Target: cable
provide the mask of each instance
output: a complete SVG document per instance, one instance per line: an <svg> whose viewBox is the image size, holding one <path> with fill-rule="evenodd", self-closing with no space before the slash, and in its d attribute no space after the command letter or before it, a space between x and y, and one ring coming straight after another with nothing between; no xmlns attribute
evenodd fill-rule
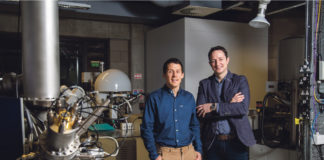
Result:
<svg viewBox="0 0 324 160"><path fill-rule="evenodd" d="M313 77L314 83L313 88L314 92L313 101L313 111L315 116L313 120L311 125L311 129L312 133L311 138L315 144L314 136L313 136L316 129L316 132L318 132L317 123L317 119L320 113L317 113L317 109L316 106L315 101L320 104L323 104L323 100L316 97L315 86L316 88L316 79L317 63L317 53L318 47L317 49L318 42L317 44L318 39L319 29L319 25L321 14L321 9L322 5L321 4L321 0L319 0L317 3L315 2L315 24L316 25L314 41L313 44L314 44L313 53L313 58L314 62L313 66L314 70ZM321 150L321 146L319 146L315 145L316 150L317 149L320 159L323 160L323 155ZM322 58L320 55L319 58Z"/></svg>
<svg viewBox="0 0 324 160"><path fill-rule="evenodd" d="M133 111L132 108L131 104L129 102L126 98L122 97L122 98L127 104L130 110L131 113Z"/></svg>
<svg viewBox="0 0 324 160"><path fill-rule="evenodd" d="M89 108L93 109L94 107L83 107L83 105L84 103L89 104L88 102L90 102L90 106L94 106L92 105L93 103L95 107L96 106L97 106L96 99L95 101L94 97L91 97L87 95L83 96L86 97L80 102L81 104L80 110L79 108L77 112L79 112L79 116L81 116L81 113L83 109L88 109Z"/></svg>
<svg viewBox="0 0 324 160"><path fill-rule="evenodd" d="M34 125L32 121L31 115L27 107L24 107L24 110L26 115L27 123L29 127L28 139L29 139L31 143L33 140L33 135Z"/></svg>
<svg viewBox="0 0 324 160"><path fill-rule="evenodd" d="M114 111L119 111L119 109L111 107L105 106L94 106L92 107L83 107L83 109L87 109L92 108L90 109L95 109L103 107L109 109L116 110ZM83 111L82 110L82 112L83 112ZM85 110L85 112L86 112L86 111Z"/></svg>
<svg viewBox="0 0 324 160"><path fill-rule="evenodd" d="M106 158L112 156L114 157L118 155L120 147L119 148L119 143L118 142L114 137L108 136L103 136L99 138L104 138L111 139L115 142L116 146L115 150L111 153L110 154L106 152L104 153L108 154L102 158Z"/></svg>
<svg viewBox="0 0 324 160"><path fill-rule="evenodd" d="M316 87L315 89L316 83L316 75L317 67L316 69L317 59L317 47L318 31L320 18L321 10L321 0L319 0L319 2L318 4L316 3L317 6L315 8L317 11L315 22L316 28L315 32L314 49L313 57L314 61L314 71L313 78L314 82L313 89L313 99L320 104L324 104L324 100L322 99L318 99L316 95ZM312 133L312 137L314 133L314 130L318 131L318 129L316 125L317 121L317 116L318 118L319 113L317 113L316 105L313 100L313 109L315 117L314 118L312 122L311 129Z"/></svg>
<svg viewBox="0 0 324 160"><path fill-rule="evenodd" d="M276 93L270 93L270 92L265 95L265 96L262 103L263 107L262 111L261 128L261 137L263 141L263 143L271 147L276 147L281 144L280 143L274 144L268 142L270 142L269 139L271 139L271 142L273 142L274 138L280 138L279 142L281 142L285 139L279 137L283 137L285 135L280 134L276 137L266 137L264 131L264 122L265 116L266 104L268 100L270 97L276 101L277 102L283 105L288 106L290 106L281 99ZM279 124L283 126L287 125L286 124L285 121L281 121L283 122ZM286 133L285 131L284 133Z"/></svg>
<svg viewBox="0 0 324 160"><path fill-rule="evenodd" d="M95 126L93 125L91 125L94 129L96 133L97 137L96 135L96 139L95 144L98 145L97 144L99 141L99 133ZM97 146L99 148L101 147L99 147Z"/></svg>
<svg viewBox="0 0 324 160"><path fill-rule="evenodd" d="M262 109L262 113L261 128L261 137L264 143L265 138L264 135L264 117L266 104L268 97L272 96L273 93L267 93L264 98L262 104L263 108Z"/></svg>
<svg viewBox="0 0 324 160"><path fill-rule="evenodd" d="M324 101L322 99L318 99L316 95L315 89L315 85L313 88L314 92L313 93L315 101L321 104L324 104L322 101Z"/></svg>
<svg viewBox="0 0 324 160"><path fill-rule="evenodd" d="M108 120L110 120L110 119L105 117L99 116L89 112L83 111L82 112L82 113L86 113L97 117L100 118ZM118 120L121 121L119 120L124 120L124 118L119 118L121 119L116 119Z"/></svg>
<svg viewBox="0 0 324 160"><path fill-rule="evenodd" d="M321 103L321 100L317 98L315 90L316 81L316 77L317 67L316 68L317 60L317 46L318 28L318 23L319 17L320 11L319 13L320 8L318 8L316 1L315 3L315 18L316 16L315 23L316 26L315 31L315 38L313 42L314 46L313 51L313 63L314 69L313 78L314 82L313 89L313 106L314 115L318 115L317 114L316 108L316 104L314 102L315 101L319 103ZM315 116L313 120L311 129L312 133L311 137L313 138L314 131L314 127L316 122L316 116Z"/></svg>

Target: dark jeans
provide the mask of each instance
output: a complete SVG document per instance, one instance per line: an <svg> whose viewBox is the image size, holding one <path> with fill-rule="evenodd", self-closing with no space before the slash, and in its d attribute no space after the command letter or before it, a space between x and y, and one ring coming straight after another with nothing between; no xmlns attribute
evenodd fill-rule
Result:
<svg viewBox="0 0 324 160"><path fill-rule="evenodd" d="M249 158L249 148L244 145L236 138L233 138L235 139L223 141L219 140L215 140L212 145L210 149L205 154L205 160L248 160Z"/></svg>

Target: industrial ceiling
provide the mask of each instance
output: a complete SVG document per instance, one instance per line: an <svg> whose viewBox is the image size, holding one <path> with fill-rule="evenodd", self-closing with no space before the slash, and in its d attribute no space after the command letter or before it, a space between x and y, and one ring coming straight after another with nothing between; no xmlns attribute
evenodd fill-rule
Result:
<svg viewBox="0 0 324 160"><path fill-rule="evenodd" d="M103 21L112 21L130 23L140 23L155 26L159 26L184 17L197 17L205 19L230 21L247 23L257 15L259 1L235 0L227 0L219 1L221 0L207 1L196 0L186 1L173 1L169 0L158 1L154 0L138 1L103 1L97 0L95 1L59 1L60 5L60 18L66 18L85 19ZM305 13L305 1L284 1L272 0L268 5L266 12L266 18L270 19L275 16L279 16L282 14L289 14L293 16L303 16ZM18 2L6 1L2 1L0 4L0 13L20 14ZM61 5L67 2L68 3L72 3L72 5ZM83 6L85 5L90 7L88 8Z"/></svg>

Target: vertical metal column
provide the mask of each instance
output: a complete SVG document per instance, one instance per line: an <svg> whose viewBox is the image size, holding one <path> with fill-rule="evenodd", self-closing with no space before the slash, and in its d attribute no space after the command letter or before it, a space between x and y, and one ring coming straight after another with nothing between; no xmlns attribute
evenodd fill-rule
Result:
<svg viewBox="0 0 324 160"><path fill-rule="evenodd" d="M58 97L59 93L60 78L59 57L59 43L58 20L58 6L56 0L38 0L36 1L21 1L22 7L22 49L23 55L22 62L24 94L24 96L27 100L36 101L51 101Z"/></svg>
<svg viewBox="0 0 324 160"><path fill-rule="evenodd" d="M298 85L297 80L292 80L292 89L291 106L291 117L290 121L292 125L290 127L290 145L292 146L296 146L296 131L295 118L297 117L298 99Z"/></svg>
<svg viewBox="0 0 324 160"><path fill-rule="evenodd" d="M310 90L309 90L311 94L313 93L317 94L316 86L317 87L318 87L316 83L316 76L318 75L314 75L316 70L317 70L317 57L316 55L317 51L316 35L317 9L318 1L311 1L306 4L308 4L307 9L308 12L307 17L308 18L306 31L309 35L306 43L308 49L307 51L310 65L310 69L312 73L310 77ZM312 145L314 142L312 124L313 126L314 120L316 116L317 108L319 108L319 104L315 101L314 96L311 96L310 100L309 105L309 116L310 118L306 129L308 129L308 133L305 133L304 139L306 140L304 147L306 151L305 154L305 159L314 160L322 159L320 156L320 152L316 145Z"/></svg>
<svg viewBox="0 0 324 160"><path fill-rule="evenodd" d="M309 64L310 68L310 70L313 70L312 66L313 60L313 53L312 55L313 48L312 44L313 36L312 32L313 30L312 26L314 13L315 11L314 9L315 5L314 1L306 1L305 18L305 65ZM302 150L303 154L302 155L303 160L310 160L311 158L312 153L311 138L311 130L310 132L311 124L311 115L309 115L311 108L310 106L312 105L312 100L310 100L309 104L307 109L301 108L300 109L300 110L304 110L303 112L305 113L303 123L301 130L303 135L301 143L302 143ZM309 93L313 93L312 86L311 88L311 83L313 79L310 78L309 87L310 85L309 92Z"/></svg>

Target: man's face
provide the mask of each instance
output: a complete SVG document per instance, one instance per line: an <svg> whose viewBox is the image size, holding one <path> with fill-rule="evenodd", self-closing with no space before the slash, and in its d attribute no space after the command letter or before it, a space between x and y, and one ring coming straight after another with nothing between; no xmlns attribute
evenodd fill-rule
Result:
<svg viewBox="0 0 324 160"><path fill-rule="evenodd" d="M175 88L180 87L181 80L182 80L184 76L184 72L183 74L181 66L180 64L170 63L169 63L167 67L166 73L162 76L166 79L166 82L167 86L171 88L171 89Z"/></svg>
<svg viewBox="0 0 324 160"><path fill-rule="evenodd" d="M226 72L227 71L227 67L229 62L229 58L226 58L225 53L221 50L217 50L213 51L210 57L210 62L209 62L212 68L212 69L216 75L221 75L221 74Z"/></svg>

